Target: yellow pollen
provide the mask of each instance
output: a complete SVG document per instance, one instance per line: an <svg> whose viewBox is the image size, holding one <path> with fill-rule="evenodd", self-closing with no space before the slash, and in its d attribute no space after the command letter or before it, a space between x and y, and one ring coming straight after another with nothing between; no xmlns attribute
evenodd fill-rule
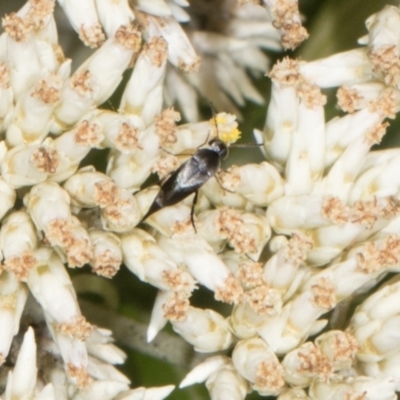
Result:
<svg viewBox="0 0 400 400"><path fill-rule="evenodd" d="M226 113L218 113L210 122L215 124L217 129L217 135L219 139L228 144L231 144L237 141L240 137L241 133L239 129L238 130L238 125L236 121L236 116Z"/></svg>

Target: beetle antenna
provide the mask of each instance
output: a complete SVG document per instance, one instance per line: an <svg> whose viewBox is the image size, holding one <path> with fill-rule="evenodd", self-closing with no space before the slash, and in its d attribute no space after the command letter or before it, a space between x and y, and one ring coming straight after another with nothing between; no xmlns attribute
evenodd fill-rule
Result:
<svg viewBox="0 0 400 400"><path fill-rule="evenodd" d="M216 110L213 103L211 102L209 102L209 106L211 111L213 121L214 121L215 126L217 134L217 138L220 139L219 133L218 124L216 116Z"/></svg>

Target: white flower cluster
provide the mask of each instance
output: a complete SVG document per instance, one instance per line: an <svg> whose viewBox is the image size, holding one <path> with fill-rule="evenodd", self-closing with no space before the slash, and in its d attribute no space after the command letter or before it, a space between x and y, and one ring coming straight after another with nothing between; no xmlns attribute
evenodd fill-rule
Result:
<svg viewBox="0 0 400 400"><path fill-rule="evenodd" d="M247 68L259 73L267 68L267 59L259 47L279 47L279 36L285 37L285 46L292 47L305 37L295 1L288 8L271 3L263 7L253 4L231 4L218 12L230 14L229 23L217 34L192 30L186 34L180 24L192 19L185 10L187 1L141 0L130 6L127 0L59 0L70 24L87 46L98 49L74 71L58 43L54 0L28 0L21 9L2 18L3 32L0 36L0 216L2 222L0 232L0 390L5 400L30 399L162 400L175 386L130 389L128 379L113 366L124 362L125 354L114 345L110 331L91 325L81 313L74 287L66 269L90 265L96 274L109 278L115 275L123 261L141 279L161 289L158 304L164 308L158 328L151 327L148 335L154 337L169 318L184 338L196 340L196 332L187 333L187 320L192 319L224 325L224 334L215 333L225 348L231 344L232 337L222 316L214 312L189 308L189 298L198 281L216 291L217 298L229 302L239 301L242 290L236 279L216 253L214 248L199 236L196 243L184 235L174 243L174 247L186 246L185 252L172 255L163 248L162 240L136 227L150 205L157 188L137 192L153 171L165 176L181 162L173 154L187 153L218 134L238 134L234 117L225 113L216 117L218 128L208 121L176 127L180 114L164 106L163 97L183 105L186 118L198 120L197 95L215 100L216 106L236 109L227 94L240 104L246 98L263 101L242 69ZM242 237L250 233L250 253L257 258L271 234L265 217L226 210L232 225L222 239L214 232L215 249L227 239L237 248L243 249ZM163 213L154 222L164 234L164 248L171 239L171 226L179 231L178 221L187 216L187 206L181 205L166 219ZM97 108L113 94L129 66L134 68L122 96L118 112ZM104 174L91 166L79 169L82 160L95 148L109 150L107 169ZM199 70L200 60L195 48L201 53L209 53L208 69L214 68L222 96L208 80L207 61L197 75L188 80L184 73ZM216 265L215 273L201 272L203 262ZM251 33L245 29L257 14L258 24ZM221 80L225 68L232 69L229 79ZM250 56L248 64L242 56L244 51ZM203 208L209 208L209 202L203 197ZM235 88L230 87L230 80L239 82ZM211 340L210 351L217 347Z"/></svg>
<svg viewBox="0 0 400 400"><path fill-rule="evenodd" d="M209 121L198 122L198 95L210 99L220 110L233 111L246 100L263 101L244 69L256 75L267 69L268 60L259 48L293 48L308 36L301 24L296 0L222 1L214 8L206 1L169 0L138 0L131 6L127 0L58 0L71 25L85 44L98 49L73 72L58 43L53 0L29 0L18 12L4 16L0 44L0 252L0 384L4 399L67 400L160 400L168 396L174 386L129 389L129 380L113 366L124 362L125 354L114 345L110 331L89 324L82 314L67 269L90 265L94 273L111 279L124 263L139 279L158 288L147 336L150 342L167 323L198 352L211 353L230 350L230 355L213 355L189 372L180 387L204 381L213 400L242 400L251 391L281 399L394 400L400 387L399 283L388 279L378 291L375 286L391 273L400 272L400 149L369 151L383 137L387 123L400 109L400 9L390 5L367 20L368 34L359 41L363 47L309 63L286 58L271 69L272 92L264 129L254 131L268 162L233 167L210 179L201 189L196 209L195 230L191 223L191 198L150 215L143 229L137 227L158 193L159 187L141 188L152 172L164 178L208 140L217 137L231 144L239 134L235 117L222 111ZM190 296L198 284L210 289L216 300L234 305L230 316L190 305ZM325 123L324 110L326 98L320 89L337 87L338 105L345 113ZM127 67L133 69L116 112L98 107L114 93ZM78 169L92 149L109 149L105 174L92 166ZM346 321L344 308L360 293L367 297ZM177 126L180 114L164 104L179 104L189 124ZM210 27L200 32L206 16Z"/></svg>

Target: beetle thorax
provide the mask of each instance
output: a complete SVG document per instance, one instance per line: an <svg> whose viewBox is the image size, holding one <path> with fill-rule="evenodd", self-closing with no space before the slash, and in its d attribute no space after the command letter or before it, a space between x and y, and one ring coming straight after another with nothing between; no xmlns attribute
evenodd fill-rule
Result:
<svg viewBox="0 0 400 400"><path fill-rule="evenodd" d="M228 148L226 144L222 141L218 139L214 139L209 142L209 144L210 148L216 153L218 154L221 159L225 159L228 155Z"/></svg>

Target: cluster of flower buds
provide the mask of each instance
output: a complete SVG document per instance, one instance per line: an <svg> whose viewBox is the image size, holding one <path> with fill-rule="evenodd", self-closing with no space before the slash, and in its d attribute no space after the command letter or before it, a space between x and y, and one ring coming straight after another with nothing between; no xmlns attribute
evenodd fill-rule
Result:
<svg viewBox="0 0 400 400"><path fill-rule="evenodd" d="M191 292L200 284L214 291L217 300L238 304L242 301L243 287L218 254L228 246L256 261L272 234L265 215L251 213L251 208L210 210L211 202L202 194L199 204L203 213L196 218L199 234L187 223L189 209L185 203L154 216L149 222L159 234L137 228L159 189L153 187L142 190L143 184L154 171L161 177L166 176L182 162L181 154L192 152L212 138L218 137L228 143L235 141L239 134L234 115L220 113L209 121L199 122L198 95L214 102L217 108L233 111L247 99L262 103L262 97L253 86L244 69L258 73L266 71L268 60L260 48L273 48L294 47L308 35L301 25L296 2L287 7L284 2L266 1L263 6L238 2L221 4L218 13L230 15L226 25L217 32L184 31L181 24L197 19L186 1L140 0L133 5L124 0L58 1L68 21L85 45L96 50L77 67L64 54L58 40L59 21L55 16L55 0L29 0L19 11L3 16L0 40L0 216L1 220L0 239L0 388L5 388L4 399L117 399L164 399L174 387L129 389L129 380L113 366L124 362L126 356L112 342L111 332L90 324L80 310L74 285L66 269L90 265L95 274L112 279L123 262L138 278L159 288L147 339L152 340L169 320L179 334L201 352L230 348L235 337L227 320L215 311L191 307ZM117 111L98 108L116 91L127 68L132 68ZM92 149L108 149L106 171L100 171L86 161ZM168 105L178 103L190 124L177 126L181 115ZM252 197L250 188L244 185L240 195ZM252 30L245 28L256 20Z"/></svg>
<svg viewBox="0 0 400 400"><path fill-rule="evenodd" d="M160 400L166 398L175 386L129 389L130 380L115 368L127 358L113 343L112 332L89 323L81 312L74 284L66 268L90 266L95 274L111 279L123 264L142 281L158 288L146 337L151 342L168 322L179 336L201 353L213 353L187 375L180 387L204 381L213 400L243 400L250 391L280 399L393 400L400 389L399 289L395 278L376 291L375 286L390 273L400 272L400 149L370 151L383 137L388 123L400 109L400 8L389 5L366 21L368 34L361 39L359 48L311 62L285 58L271 69L272 91L264 128L253 132L267 161L232 167L203 181L194 211L192 197L160 209L142 221L161 189L145 184L152 173L158 173L162 187L172 172L213 138L229 145L238 139L237 106L248 100L263 102L245 70L258 74L267 70L268 60L261 49L292 49L307 37L295 0L221 1L214 9L200 0L194 0L191 8L186 0L118 0L58 0L69 22L84 44L95 49L77 68L64 55L58 42L54 0L28 0L21 10L3 17L0 39L0 254L0 389L4 388L4 399L49 400ZM191 305L192 292L201 285L213 293L215 300L231 305L230 315ZM326 122L324 112L326 98L321 89L337 87L338 105L344 113ZM117 90L127 69L132 68L116 111L99 108ZM205 97L222 111L209 120L199 121L198 96ZM102 169L87 162L96 149L108 149L106 166ZM346 321L352 300L359 295L367 297ZM194 27L209 17L210 31L199 31ZM180 175L174 190L181 191L188 178ZM177 125L182 115L170 107L177 103L187 124Z"/></svg>

